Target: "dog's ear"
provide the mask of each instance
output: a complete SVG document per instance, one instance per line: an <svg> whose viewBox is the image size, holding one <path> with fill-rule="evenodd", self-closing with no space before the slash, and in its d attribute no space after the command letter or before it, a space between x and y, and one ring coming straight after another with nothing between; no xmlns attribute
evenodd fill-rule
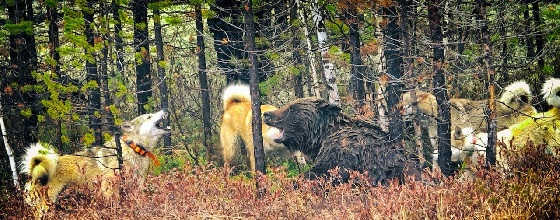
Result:
<svg viewBox="0 0 560 220"><path fill-rule="evenodd" d="M122 128L120 129L124 132L130 132L134 129L133 128L131 124L127 122L123 122L120 127Z"/></svg>
<svg viewBox="0 0 560 220"><path fill-rule="evenodd" d="M458 125L457 127L456 125L455 130L453 133L453 138L456 139L461 139L463 136L462 130Z"/></svg>

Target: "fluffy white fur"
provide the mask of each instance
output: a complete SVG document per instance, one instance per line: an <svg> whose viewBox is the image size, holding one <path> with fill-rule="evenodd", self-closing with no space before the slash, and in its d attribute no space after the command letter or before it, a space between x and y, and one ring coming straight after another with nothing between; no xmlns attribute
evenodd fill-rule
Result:
<svg viewBox="0 0 560 220"><path fill-rule="evenodd" d="M32 143L26 151L20 163L21 171L26 174L30 175L35 165L39 165L33 162L33 160L41 158L46 158L46 160L40 160L43 161L48 161L48 170L55 170L59 156L50 146L39 143Z"/></svg>
<svg viewBox="0 0 560 220"><path fill-rule="evenodd" d="M532 94L529 86L525 81L521 80L513 83L504 88L504 92L503 92L501 97L500 98L500 102L508 104L511 103L514 98L523 95L527 95L529 98Z"/></svg>
<svg viewBox="0 0 560 220"><path fill-rule="evenodd" d="M470 159L474 162L478 161L478 157L485 157L486 150L488 138L488 133L483 132L475 134L471 132L472 133L463 133L466 135L464 142L463 151L467 152L472 151L473 153ZM512 133L510 129L505 129L498 132L497 135L497 141L501 141L508 147L512 138ZM507 166L501 156L501 152L502 148L498 145L496 145L496 159L498 163L503 167ZM473 131L466 128L461 131Z"/></svg>
<svg viewBox="0 0 560 220"><path fill-rule="evenodd" d="M560 79L554 78L549 78L544 84L542 88L541 95L542 93L543 97L547 102L549 104L555 107L560 107L560 97L556 93L560 91Z"/></svg>
<svg viewBox="0 0 560 220"><path fill-rule="evenodd" d="M229 86L225 89L224 90L222 94L223 106L224 109L227 109L227 107L231 101L232 100L239 99L244 100L250 102L250 88L248 85L244 84L234 84Z"/></svg>

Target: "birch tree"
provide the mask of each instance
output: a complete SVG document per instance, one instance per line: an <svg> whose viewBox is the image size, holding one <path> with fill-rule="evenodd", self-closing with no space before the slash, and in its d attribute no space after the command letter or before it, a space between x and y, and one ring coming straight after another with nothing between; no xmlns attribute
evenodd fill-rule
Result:
<svg viewBox="0 0 560 220"><path fill-rule="evenodd" d="M7 153L12 173L12 177L14 185L18 190L20 189L19 184L19 180L17 172L17 169L14 158L14 153L8 142L6 128L4 124L3 114L2 99L2 92L0 92L0 125L1 133L4 145L5 148Z"/></svg>
<svg viewBox="0 0 560 220"><path fill-rule="evenodd" d="M310 63L310 69L312 81L312 91L314 96L318 98L321 98L319 87L319 80L317 74L316 66L316 62L314 54L311 43L311 38L309 30L307 26L306 18L303 11L303 7L301 4L300 0L295 0L296 2L296 6L298 9L299 16L301 21L302 21L302 27L304 31L305 41L306 39L307 53L308 59Z"/></svg>
<svg viewBox="0 0 560 220"><path fill-rule="evenodd" d="M327 32L321 12L318 0L314 0L313 9L312 11L315 27L317 31L317 37L319 48L321 55L321 61L323 68L323 74L325 78L326 82L326 91L328 95L328 102L331 104L340 105L340 98L338 94L338 87L336 81L336 72L334 63L332 63L329 57L327 44L328 38Z"/></svg>

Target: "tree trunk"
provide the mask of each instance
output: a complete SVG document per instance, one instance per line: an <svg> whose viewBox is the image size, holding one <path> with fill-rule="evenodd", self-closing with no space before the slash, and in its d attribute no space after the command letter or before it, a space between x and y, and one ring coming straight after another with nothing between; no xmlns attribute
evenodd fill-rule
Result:
<svg viewBox="0 0 560 220"><path fill-rule="evenodd" d="M414 87L410 93L412 105L412 110L414 114L414 118L412 122L414 130L413 136L416 147L415 156L416 154L419 164L425 164L426 160L425 160L423 152L431 148L431 146L424 146L421 139L422 135L421 126L421 122L422 120L419 113L417 100L416 91L418 87L418 77L415 73L414 68L414 60L410 57L413 57L412 51L412 44L411 40L410 33L414 33L414 29L410 28L410 20L408 15L411 14L412 16L412 20L416 19L414 11L415 6L413 4L412 0L404 0L402 6L401 5L402 34L404 45L402 46L403 52L405 66L408 71L404 74L409 76L414 79Z"/></svg>
<svg viewBox="0 0 560 220"><path fill-rule="evenodd" d="M30 53L30 64L31 70L36 70L37 68L37 53L35 39L35 34L33 33L31 34L25 34L24 37L27 43L28 41L29 43L29 48L34 48L30 50L27 52ZM26 4L26 9L25 20L34 23L34 14L32 4L33 6L33 1L31 0L24 0Z"/></svg>
<svg viewBox="0 0 560 220"><path fill-rule="evenodd" d="M387 73L389 80L386 90L385 98L386 98L389 120L389 131L391 139L400 142L402 139L403 124L401 115L397 107L399 102L402 91L402 83L399 82L402 76L402 58L400 49L401 47L401 30L399 24L398 13L396 7L385 8L388 21L387 25L384 29L384 53L386 57L386 61Z"/></svg>
<svg viewBox="0 0 560 220"><path fill-rule="evenodd" d="M544 46L544 41L542 32L540 31L542 22L540 16L540 11L539 2L537 1L533 1L532 6L534 25L535 34L536 50L536 54L534 55L538 56L538 66L541 71L544 67L544 55L542 54ZM541 84L544 80L544 75L540 73L540 82Z"/></svg>
<svg viewBox="0 0 560 220"><path fill-rule="evenodd" d="M47 15L49 19L49 36L48 34L49 40L49 51L50 57L55 61L51 66L52 72L56 73L59 77L63 77L60 74L60 67L59 63L60 59L60 55L57 50L60 44L59 41L59 36L58 27L57 23L59 19L57 8L57 3L56 1L53 3L47 3Z"/></svg>
<svg viewBox="0 0 560 220"><path fill-rule="evenodd" d="M535 57L534 44L532 36L531 23L531 22L529 14L529 7L527 4L523 13L525 24L524 23L525 28L526 44L527 51L527 55L528 59L531 59Z"/></svg>
<svg viewBox="0 0 560 220"><path fill-rule="evenodd" d="M453 174L453 170L450 165L451 155L451 145L450 141L451 137L450 132L450 110L449 99L446 86L445 75L442 68L444 61L444 49L442 45L443 36L442 34L441 15L440 8L442 1L440 0L431 0L429 3L428 10L429 24L431 32L431 39L433 46L433 51L434 57L432 62L434 74L434 93L438 105L437 126L438 160L438 164L442 170L442 173L448 176Z"/></svg>
<svg viewBox="0 0 560 220"><path fill-rule="evenodd" d="M112 99L110 93L108 84L109 79L108 74L109 40L109 36L108 32L109 28L109 15L103 15L104 22L103 20L102 24L106 27L103 28L108 31L104 33L100 33L102 42L103 46L101 50L101 54L102 54L100 62L100 77L101 85L103 92L103 113L105 121L104 126L106 131L113 131L114 121L112 113L110 110L110 106L112 105ZM100 7L106 12L107 6L103 1Z"/></svg>
<svg viewBox="0 0 560 220"><path fill-rule="evenodd" d="M377 121L379 122L379 126L385 131L388 131L388 119L386 115L386 108L385 97L382 83L383 82L379 81L372 86L372 93L375 98L372 102L372 106L377 110L374 112L377 116ZM374 57L374 63L375 67L376 77L380 77L383 72L385 67L384 64L384 50L385 52L383 40L382 40L378 48L377 53ZM380 23L382 19L375 19L375 35L378 39L383 39L383 31ZM377 16L381 16L378 13Z"/></svg>
<svg viewBox="0 0 560 220"><path fill-rule="evenodd" d="M12 177L14 185L15 188L19 190L20 189L18 176L17 169L14 158L14 153L8 142L6 128L4 124L4 120L2 112L3 112L2 99L2 92L0 92L0 129L5 149L6 149L7 155L9 160L10 168L12 173Z"/></svg>
<svg viewBox="0 0 560 220"><path fill-rule="evenodd" d="M152 96L151 88L152 84L150 70L150 60L148 31L147 14L147 6L148 0L134 0L133 5L134 29L134 46L136 49L136 57L140 57L140 61L136 63L136 91L138 102L138 114L144 114L147 112L143 105L149 104L149 100Z"/></svg>
<svg viewBox="0 0 560 220"><path fill-rule="evenodd" d="M48 32L49 44L49 53L50 57L55 62L51 64L51 71L59 77L58 81L63 84L67 84L67 79L66 74L62 74L60 71L60 55L57 49L58 49L60 45L59 40L58 19L59 20L58 8L58 4L55 0L54 2L47 2L47 14L49 21L49 28ZM57 146L62 146L62 125L60 120L53 123L56 128L56 137L54 143Z"/></svg>
<svg viewBox="0 0 560 220"><path fill-rule="evenodd" d="M316 62L313 50L312 51L311 38L307 25L307 24L303 10L300 0L294 0L296 1L296 5L304 31L304 35L306 39L307 50L307 54L310 64L310 68L312 83L311 85L313 94L316 98L321 98L319 87L319 82L316 69Z"/></svg>
<svg viewBox="0 0 560 220"><path fill-rule="evenodd" d="M352 8L351 13L347 13L347 21L349 24L349 39L351 47L351 80L353 87L352 89L354 101L356 101L359 109L365 104L365 93L364 82L363 77L365 73L364 68L365 67L362 62L360 51L360 47L361 47L358 22L360 16L357 14L357 10L353 9Z"/></svg>
<svg viewBox="0 0 560 220"><path fill-rule="evenodd" d="M255 48L255 40L254 35L255 33L253 16L252 1L248 0L245 4L244 11L246 38L246 46L249 58L249 65L250 85L252 117L252 128L255 163L255 168L257 172L257 179L256 184L259 197L261 197L264 193L264 188L260 184L260 175L266 174L264 157L264 153L262 131L262 124L260 107L261 105L258 83L257 62Z"/></svg>
<svg viewBox="0 0 560 220"><path fill-rule="evenodd" d="M484 0L479 0L477 1L479 9L481 26L481 33L483 52L483 60L487 75L487 87L489 92L488 107L486 114L487 120L487 125L488 137L486 151L486 160L488 165L495 165L496 159L496 153L495 149L497 136L496 117L496 112L495 87L494 83L495 71L493 66L492 53L489 34L488 29L488 21L486 15L486 7L488 3Z"/></svg>
<svg viewBox="0 0 560 220"><path fill-rule="evenodd" d="M201 4L197 4L195 7L196 21L197 37L198 59L198 67L200 90L200 95L202 103L202 107L203 135L203 144L205 147L208 154L215 154L214 147L210 145L211 131L211 114L209 90L206 69L206 64L204 34L204 26L202 17Z"/></svg>
<svg viewBox="0 0 560 220"><path fill-rule="evenodd" d="M162 34L161 17L159 8L156 7L153 11L154 15L154 23L155 41L157 53L157 61L158 59L157 67L158 77L160 82L159 87L161 99L161 108L167 111L168 107L168 89L166 79L166 71L163 62L165 62L163 43ZM171 143L171 137L170 133L163 136L164 148L164 153L168 155L172 154ZM169 118L171 117L166 117L163 121L163 127L169 127ZM205 112L203 109L203 114Z"/></svg>
<svg viewBox="0 0 560 220"><path fill-rule="evenodd" d="M334 64L330 60L328 52L328 47L327 43L328 37L326 28L319 8L319 4L318 0L314 0L314 7L312 12L313 16L314 23L317 30L317 36L319 49L321 53L321 62L323 66L324 76L326 83L326 92L328 95L328 102L331 104L340 105L340 98L338 94L338 87L336 83L336 72Z"/></svg>
<svg viewBox="0 0 560 220"><path fill-rule="evenodd" d="M508 47L507 33L506 28L506 23L505 19L500 21L499 29L500 35L501 35L503 39L502 48L500 56L502 60L500 67L500 72L499 70L500 76L498 83L500 85L504 85L510 81L509 79L509 75L507 69L508 62L509 58ZM507 15L505 15L506 6L503 2L498 10L498 16L502 18L503 18Z"/></svg>
<svg viewBox="0 0 560 220"><path fill-rule="evenodd" d="M31 74L35 67L36 59L36 51L34 35L25 31L17 30L19 31L9 33L9 59L8 73L1 77L0 88L7 94L2 98L3 112L4 116L11 119L5 122L7 128L8 136L17 155L19 155L29 144L37 141L36 133L37 129L37 116L40 112L40 105L38 102L37 94L33 91L22 91L21 88L27 85L35 85L36 81ZM28 20L33 17L32 7L28 7L30 0L24 1L16 1L8 2L7 6L8 10L8 22L12 24L18 24L34 30L32 20ZM20 112L24 111L31 113L28 117L23 116ZM18 87L11 87L14 83Z"/></svg>
<svg viewBox="0 0 560 220"><path fill-rule="evenodd" d="M294 62L294 66L297 68L298 72L293 75L295 96L298 98L304 98L303 83L303 71L300 67L303 62L301 58L300 49L300 41L298 33L299 29L296 25L291 25L291 30L293 39L292 40L292 57ZM297 18L297 13L298 9L296 3L290 7L290 24L296 24Z"/></svg>
<svg viewBox="0 0 560 220"><path fill-rule="evenodd" d="M124 55L123 41L121 36L122 26L119 14L119 10L120 6L118 2L120 1L118 0L112 0L112 5L111 3L112 10L112 14L114 22L114 36L116 56L116 65L118 74L122 74L124 76L122 77L126 82L128 79L128 77L124 70Z"/></svg>
<svg viewBox="0 0 560 220"><path fill-rule="evenodd" d="M84 51L84 52L88 58L86 60L86 70L87 74L86 78L88 83L95 82L97 86L88 88L88 111L89 123L90 127L94 132L95 140L94 145L102 145L101 122L100 118L96 116L101 109L100 87L100 83L96 61L96 57L93 51L94 43L94 37L92 29L92 25L94 25L94 16L92 8L93 8L93 1L89 0L91 1L87 1L87 8L83 8L82 11L84 17L85 23L85 28L84 33L86 37L88 44Z"/></svg>

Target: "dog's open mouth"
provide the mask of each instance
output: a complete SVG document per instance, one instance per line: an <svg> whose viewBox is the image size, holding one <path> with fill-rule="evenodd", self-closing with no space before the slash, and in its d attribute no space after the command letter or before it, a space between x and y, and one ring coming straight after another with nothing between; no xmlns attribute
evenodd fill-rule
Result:
<svg viewBox="0 0 560 220"><path fill-rule="evenodd" d="M164 114L163 117L160 118L155 124L156 128L159 129L167 131L171 131L170 126L165 126L165 122L164 121L166 118L167 114Z"/></svg>
<svg viewBox="0 0 560 220"><path fill-rule="evenodd" d="M271 138L272 138L274 142L278 143L282 143L284 140L284 130L280 128L271 126L271 129L274 129L274 131L269 133L271 133Z"/></svg>

